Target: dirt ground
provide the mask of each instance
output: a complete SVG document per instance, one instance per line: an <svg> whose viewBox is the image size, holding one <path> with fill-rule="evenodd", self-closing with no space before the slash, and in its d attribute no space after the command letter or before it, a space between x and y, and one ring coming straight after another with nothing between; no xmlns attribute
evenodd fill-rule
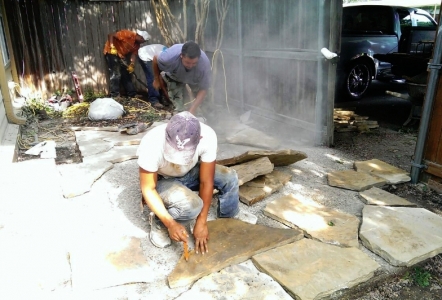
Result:
<svg viewBox="0 0 442 300"><path fill-rule="evenodd" d="M164 119L170 112L147 109L141 102L139 109L129 109L127 114L121 119L110 121L91 121L84 117L67 119L59 118L39 120L35 123L22 126L19 141L20 147L18 161L37 158L39 157L23 154L28 147L35 143L37 133L39 141L50 138L55 139L57 143L57 164L74 163L81 162L81 154L75 141L75 133L68 128L72 126L105 127L118 126L135 122L147 122ZM348 157L354 160L366 160L376 158L405 170L410 170L410 163L413 155L417 137L417 126L405 128L399 130L390 128L382 123L379 129L364 133L351 132L341 133L335 133L335 148L349 154ZM421 299L442 299L442 255L438 255L422 264L416 269L410 269L408 273L382 279L376 283L369 286L363 286L346 299L351 300L400 299L416 300ZM442 196L431 190L424 184L414 185L407 183L386 188L387 191L409 200L437 214L442 215ZM430 285L424 287L425 278Z"/></svg>

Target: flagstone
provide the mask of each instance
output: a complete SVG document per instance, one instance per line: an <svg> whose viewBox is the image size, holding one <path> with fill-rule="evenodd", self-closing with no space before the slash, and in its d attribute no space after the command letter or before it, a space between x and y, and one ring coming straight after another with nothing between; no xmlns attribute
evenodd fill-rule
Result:
<svg viewBox="0 0 442 300"><path fill-rule="evenodd" d="M72 286L74 290L94 290L108 287L133 283L144 283L153 282L155 275L151 271L148 260L144 257L139 238L129 237L112 237L110 236L106 238L100 237L94 240L88 240L86 244L79 245L70 251L70 260L72 272Z"/></svg>
<svg viewBox="0 0 442 300"><path fill-rule="evenodd" d="M251 146L266 149L275 149L280 145L280 141L273 137L267 135L261 131L255 129L247 126L246 126L238 131L234 132L230 135L226 137L227 142L233 144L237 144Z"/></svg>
<svg viewBox="0 0 442 300"><path fill-rule="evenodd" d="M442 252L442 217L422 208L394 207L381 207L366 205L363 210L363 219L359 234L363 244L367 248L380 256L394 266L411 266L434 256Z"/></svg>
<svg viewBox="0 0 442 300"><path fill-rule="evenodd" d="M225 158L217 161L217 164L228 166L242 163L259 158L267 156L275 166L284 166L292 164L304 159L307 158L307 154L303 152L290 149L284 149L275 151L269 150L261 150L249 151L245 152L240 155L232 157Z"/></svg>
<svg viewBox="0 0 442 300"><path fill-rule="evenodd" d="M241 264L230 266L218 272L209 275L200 279L193 285L191 289L177 297L176 300L195 299L203 299L207 300L224 299L237 300L246 299L261 299L284 300L292 300L292 297L275 281L268 275L258 271L251 261L249 260Z"/></svg>
<svg viewBox="0 0 442 300"><path fill-rule="evenodd" d="M394 184L407 182L411 180L410 176L409 176L408 172L393 166L380 160L376 159L371 159L373 160L355 162L354 165L355 169L359 172L365 172L385 179L390 184Z"/></svg>
<svg viewBox="0 0 442 300"><path fill-rule="evenodd" d="M70 198L75 197L83 194L89 191L96 180L101 177L104 173L113 168L113 164L105 161L98 161L96 162L86 162L78 164L70 164L58 165L57 168L61 176L61 182L64 198Z"/></svg>
<svg viewBox="0 0 442 300"><path fill-rule="evenodd" d="M351 288L372 278L376 270L380 268L379 264L373 260L366 254L356 248L342 248L308 239L304 239L299 241L270 250L253 256L252 260L258 269L268 274L278 282L296 299L308 300L309 299L322 299L338 291Z"/></svg>
<svg viewBox="0 0 442 300"><path fill-rule="evenodd" d="M263 212L267 216L276 220L292 228L298 228L304 231L305 235L326 243L346 247L359 247L358 237L359 219L352 215L344 213L325 207L321 205L293 195L285 195L267 204Z"/></svg>
<svg viewBox="0 0 442 300"><path fill-rule="evenodd" d="M303 234L300 231L292 229L280 229L259 225L252 225L235 219L227 218L208 222L208 228L210 233L209 248L209 252L204 255L195 254L192 250L188 261L182 256L175 268L168 278L169 286L172 288L188 285L205 276L218 271L226 267L243 262L256 254L303 238Z"/></svg>
<svg viewBox="0 0 442 300"><path fill-rule="evenodd" d="M133 145L129 146L122 146L114 147L107 152L89 156L84 158L83 162L89 163L102 161L103 162L119 163L124 161L137 158L136 152L138 148L138 145Z"/></svg>
<svg viewBox="0 0 442 300"><path fill-rule="evenodd" d="M267 157L263 157L258 159L241 164L230 167L235 170L238 176L239 187L240 186L249 181L261 175L264 175L272 172L274 168L273 164L270 161Z"/></svg>
<svg viewBox="0 0 442 300"><path fill-rule="evenodd" d="M374 187L370 189L359 193L363 202L369 205L388 206L411 206L415 207L415 204L403 198L390 193L378 188Z"/></svg>
<svg viewBox="0 0 442 300"><path fill-rule="evenodd" d="M239 187L239 196L241 201L247 205L251 205L263 199L273 193L274 193L282 188L284 184L291 180L292 175L280 171L274 170L271 173L264 175L258 177L246 183Z"/></svg>
<svg viewBox="0 0 442 300"><path fill-rule="evenodd" d="M387 182L385 179L375 176L369 174L364 172L357 172L353 170L344 170L340 171L336 171L328 173L328 185L351 190L359 191L363 191L372 187L380 187L384 186Z"/></svg>

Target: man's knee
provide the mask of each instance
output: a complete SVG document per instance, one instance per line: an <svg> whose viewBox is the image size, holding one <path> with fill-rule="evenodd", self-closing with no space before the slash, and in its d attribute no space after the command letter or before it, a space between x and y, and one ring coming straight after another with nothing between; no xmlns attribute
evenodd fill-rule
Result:
<svg viewBox="0 0 442 300"><path fill-rule="evenodd" d="M237 185L238 183L238 177L236 172L234 169L224 166L220 165L216 165L215 172L215 181L219 181L221 183L230 185L232 184Z"/></svg>
<svg viewBox="0 0 442 300"><path fill-rule="evenodd" d="M184 186L180 186L174 185L166 190L165 192L160 195L163 199L166 207L169 211L174 219L179 220L187 220L194 219L198 216L201 211L203 204L202 199L194 192Z"/></svg>

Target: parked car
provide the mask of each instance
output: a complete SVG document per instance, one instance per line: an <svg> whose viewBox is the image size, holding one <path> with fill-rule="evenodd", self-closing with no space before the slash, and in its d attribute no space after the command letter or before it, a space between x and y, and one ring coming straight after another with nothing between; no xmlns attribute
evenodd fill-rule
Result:
<svg viewBox="0 0 442 300"><path fill-rule="evenodd" d="M376 54L384 54L396 52L408 53L417 50L412 47L400 47L402 34L412 28L424 28L425 38L434 40L437 27L436 21L425 11L420 9L396 6L357 4L350 4L343 7L341 49L337 71L337 90L343 92L343 96L353 99L359 99L364 96L373 79L388 78L392 76L389 63L379 61L372 56Z"/></svg>

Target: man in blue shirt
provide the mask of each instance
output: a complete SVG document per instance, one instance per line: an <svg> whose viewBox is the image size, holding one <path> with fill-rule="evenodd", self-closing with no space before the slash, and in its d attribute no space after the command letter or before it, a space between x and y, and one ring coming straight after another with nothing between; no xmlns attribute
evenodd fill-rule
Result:
<svg viewBox="0 0 442 300"><path fill-rule="evenodd" d="M194 41L190 41L183 44L176 44L157 55L153 59L154 82L153 84L156 89L167 90L170 99L173 103L177 111L181 111L186 110L183 97L185 85L188 84L193 94L197 93L195 97L191 102L191 106L188 110L191 114L196 114L196 110L205 98L211 82L211 69L210 62L207 56ZM160 72L164 72L164 76L160 76Z"/></svg>

